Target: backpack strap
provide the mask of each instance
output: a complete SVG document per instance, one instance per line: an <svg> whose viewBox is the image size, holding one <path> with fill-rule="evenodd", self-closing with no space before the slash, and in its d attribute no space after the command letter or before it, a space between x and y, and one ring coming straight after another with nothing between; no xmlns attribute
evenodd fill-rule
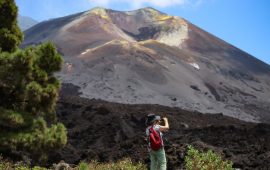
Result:
<svg viewBox="0 0 270 170"><path fill-rule="evenodd" d="M154 132L152 131L154 127L152 125L149 129L149 136L151 132L152 133Z"/></svg>
<svg viewBox="0 0 270 170"><path fill-rule="evenodd" d="M150 147L150 136L152 132L153 134L154 126L151 126L148 131L149 131L148 138L148 142Z"/></svg>

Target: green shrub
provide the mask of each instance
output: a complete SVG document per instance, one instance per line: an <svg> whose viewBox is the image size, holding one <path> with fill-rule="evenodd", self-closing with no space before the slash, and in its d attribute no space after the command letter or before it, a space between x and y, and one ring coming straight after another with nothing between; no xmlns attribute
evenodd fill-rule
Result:
<svg viewBox="0 0 270 170"><path fill-rule="evenodd" d="M13 164L7 161L3 160L1 156L0 157L0 170L47 170L47 169L42 167L36 166L32 168L31 168L28 166L22 163L19 163Z"/></svg>
<svg viewBox="0 0 270 170"><path fill-rule="evenodd" d="M78 169L81 170L89 170L89 168L88 164L84 162L80 162Z"/></svg>
<svg viewBox="0 0 270 170"><path fill-rule="evenodd" d="M113 163L115 162L107 163L100 163L96 161L93 161L88 164L89 163L84 162L80 162L79 165L73 170L147 170L146 166L141 163L140 162L135 164L128 158L127 158L120 161ZM32 168L22 163L16 163L16 164L6 161L3 160L0 155L0 170L47 170L47 168L40 167L38 166L32 167Z"/></svg>
<svg viewBox="0 0 270 170"><path fill-rule="evenodd" d="M115 163L114 162L108 163L99 163L96 161L92 161L89 165L89 169L92 170L92 169L99 170L109 170L107 169L114 170L145 170L147 169L146 166L139 162L139 163L134 164L129 158L126 158L122 160Z"/></svg>
<svg viewBox="0 0 270 170"><path fill-rule="evenodd" d="M185 158L185 165L187 170L233 170L231 161L226 161L222 160L221 156L220 156L216 154L211 150L207 151L206 153L202 152L200 152L191 146L188 146L187 156Z"/></svg>

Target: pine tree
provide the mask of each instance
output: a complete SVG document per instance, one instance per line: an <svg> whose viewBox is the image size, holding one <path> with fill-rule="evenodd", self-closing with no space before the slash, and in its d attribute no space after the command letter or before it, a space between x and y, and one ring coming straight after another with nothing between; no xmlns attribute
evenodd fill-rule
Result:
<svg viewBox="0 0 270 170"><path fill-rule="evenodd" d="M17 8L14 2L14 0L0 0L0 46L3 52L4 51L13 52L23 39L23 35L19 28L17 24Z"/></svg>
<svg viewBox="0 0 270 170"><path fill-rule="evenodd" d="M13 154L23 152L30 154L34 158L42 158L46 157L46 153L57 148L63 147L67 141L67 134L66 129L62 123L56 123L55 107L60 85L59 80L54 77L53 73L61 69L62 62L62 58L58 53L56 49L52 43L48 42L35 47L29 47L23 50L18 48L24 36L17 25L17 9L14 0L0 0L0 153L5 154Z"/></svg>

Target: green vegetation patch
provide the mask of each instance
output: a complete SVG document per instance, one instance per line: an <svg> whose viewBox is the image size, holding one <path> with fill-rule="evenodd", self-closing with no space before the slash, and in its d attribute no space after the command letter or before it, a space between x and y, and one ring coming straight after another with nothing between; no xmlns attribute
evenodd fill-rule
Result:
<svg viewBox="0 0 270 170"><path fill-rule="evenodd" d="M218 155L211 150L209 150L206 152L201 152L197 150L193 147L189 145L188 148L187 155L185 158L185 165L187 170L233 170L232 165L233 165L231 161L227 161L222 159L221 156Z"/></svg>

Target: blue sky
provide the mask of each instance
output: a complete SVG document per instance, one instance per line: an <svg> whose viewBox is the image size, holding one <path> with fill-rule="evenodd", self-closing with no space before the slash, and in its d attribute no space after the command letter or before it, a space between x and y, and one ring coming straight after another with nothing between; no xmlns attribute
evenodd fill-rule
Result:
<svg viewBox="0 0 270 170"><path fill-rule="evenodd" d="M36 20L41 21L63 16L79 12L85 11L97 6L119 10L131 10L149 6L157 9L168 14L183 17L192 23L222 39L254 56L267 63L270 64L270 0L16 0L21 15L31 17Z"/></svg>

